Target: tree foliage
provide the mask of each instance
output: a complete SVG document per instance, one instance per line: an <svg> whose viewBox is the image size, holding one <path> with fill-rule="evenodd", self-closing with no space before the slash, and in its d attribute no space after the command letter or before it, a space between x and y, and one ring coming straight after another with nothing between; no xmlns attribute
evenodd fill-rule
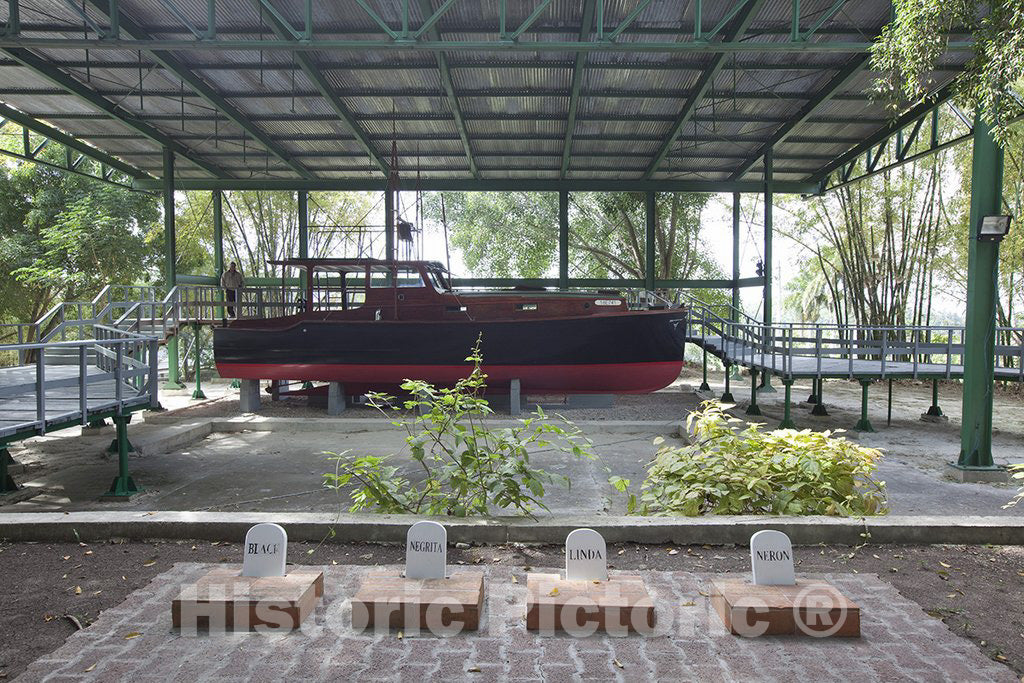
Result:
<svg viewBox="0 0 1024 683"><path fill-rule="evenodd" d="M428 196L425 213L433 221L446 222L451 231L453 246L461 250L467 266L474 274L501 277L542 277L552 274L557 266L558 222L558 194L551 192L511 192L507 193L445 193L443 215L439 193ZM643 193L571 193L570 198L570 276L644 278L646 265L645 235L646 225ZM699 243L701 213L710 198L705 194L659 193L657 199L655 278L663 279L719 276L718 268Z"/></svg>
<svg viewBox="0 0 1024 683"><path fill-rule="evenodd" d="M901 110L910 102L916 102L935 85L930 73L946 50L950 39L962 39L964 33L973 38L974 56L954 81L957 99L969 110L979 107L984 119L995 126L994 134L998 140L1005 141L1008 121L1022 113L1021 101L1014 95L1014 86L1024 78L1024 0L893 0L894 17L873 47L872 68L881 73L875 86L894 110Z"/></svg>

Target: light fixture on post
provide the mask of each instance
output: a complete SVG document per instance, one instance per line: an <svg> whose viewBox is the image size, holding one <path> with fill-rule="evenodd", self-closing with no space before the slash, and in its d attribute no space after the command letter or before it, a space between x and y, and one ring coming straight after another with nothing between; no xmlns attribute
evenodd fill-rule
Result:
<svg viewBox="0 0 1024 683"><path fill-rule="evenodd" d="M993 215L989 216L984 216L979 223L976 235L977 241L1000 241L1005 238L1009 231L1012 218L1010 215Z"/></svg>

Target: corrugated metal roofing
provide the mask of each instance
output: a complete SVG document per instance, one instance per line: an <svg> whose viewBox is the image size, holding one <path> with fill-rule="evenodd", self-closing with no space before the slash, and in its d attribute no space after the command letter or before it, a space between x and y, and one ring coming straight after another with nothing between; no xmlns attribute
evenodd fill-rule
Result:
<svg viewBox="0 0 1024 683"><path fill-rule="evenodd" d="M162 56L108 43L65 0L21 0L21 38L93 39L91 46L32 46L31 53L168 137L238 176L297 177L302 169L322 178L362 178L381 175L356 137L367 139L374 153L389 164L392 138L398 139L399 169L420 168L425 177L469 178L472 171L460 135L465 134L482 178L558 178L567 137L571 140L570 176L574 179L729 178L736 169L749 167L747 179L760 178L761 165L754 155L817 97L856 54L839 51L738 52L726 56L719 72L669 145L669 137L704 71L717 59L715 52L626 51L615 47L582 53L582 73L574 77L577 54L557 44L579 40L585 0L552 0L518 40L542 45L530 51L462 48L438 52L381 44L361 49L320 48L301 51L318 71L341 109L322 95L293 52L278 49L224 48L197 37L207 30L207 0L120 0L122 32L132 23L153 39L192 42L169 54L227 102L211 102L158 62ZM147 170L160 169L158 144L16 60L16 53L0 49L0 100ZM776 148L776 178L806 179L861 140L886 126L888 110L870 96L874 74L863 70L830 100L823 101ZM695 0L652 0L615 41L624 44L694 42ZM313 40L387 40L386 34L356 0L313 0ZM807 42L865 42L873 39L889 17L889 0L851 1L841 5ZM498 36L499 1L456 0L433 27L444 40L494 43L511 38ZM253 0L215 0L217 40L277 41L271 23ZM742 39L747 43L768 44L790 40L792 0L764 0ZM638 0L604 0L604 33L614 31L637 6ZM369 4L394 33L402 30L402 0L375 0ZM804 31L835 8L833 0L801 0L800 28ZM273 0L272 7L300 33L305 29L304 0ZM506 30L513 31L529 18L540 0L507 0ZM710 32L740 0L703 3L702 32ZM964 51L944 54L934 84L945 84L971 55ZM109 25L104 0L86 0L88 20L103 33ZM427 15L416 0L409 4L409 27L415 32ZM446 92L440 64L447 60L454 99ZM203 173L184 160L178 169L185 177ZM280 155L294 155L296 166L281 162ZM429 0L430 13L440 8L443 0ZM574 127L567 131L570 110L576 111ZM578 80L582 89L574 99L571 86Z"/></svg>

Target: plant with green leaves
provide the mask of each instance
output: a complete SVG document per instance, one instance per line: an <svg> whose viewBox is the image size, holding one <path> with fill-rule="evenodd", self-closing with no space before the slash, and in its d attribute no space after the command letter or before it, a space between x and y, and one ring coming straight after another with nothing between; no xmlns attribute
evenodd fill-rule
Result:
<svg viewBox="0 0 1024 683"><path fill-rule="evenodd" d="M1018 490L1016 494L1003 508L1006 509L1014 507L1024 500L1024 486L1021 486ZM1009 465L1009 470L1012 474L1012 478L1020 480L1024 479L1024 464Z"/></svg>
<svg viewBox="0 0 1024 683"><path fill-rule="evenodd" d="M552 449L573 457L593 459L590 442L575 425L559 415L557 424L539 408L531 417L517 420L515 426L497 427L487 425L487 417L494 413L483 394L487 376L481 369L482 357L479 338L467 360L473 364L473 370L451 388L437 387L422 380L407 380L400 386L410 397L402 402L389 394L371 393L371 404L387 416L403 411L420 415L401 418L392 423L406 430L407 455L422 473L421 481L412 481L395 462L395 456L329 454L336 471L324 474L326 487L339 491L353 484L350 511L372 509L378 512L459 516L488 515L495 511L513 511L519 514L531 514L535 508L548 509L543 501L546 484L572 485L568 476L548 472L531 464L531 450Z"/></svg>
<svg viewBox="0 0 1024 683"><path fill-rule="evenodd" d="M735 427L742 421L726 413L717 401L707 401L687 418L687 429L692 436L690 444L682 447L667 446L661 437L654 442L661 447L650 466L638 502L635 496L630 497L630 512L653 515L756 514L862 516L887 513L884 482L873 479L882 452L852 442L829 431L819 432L787 429L763 432L757 423L740 430ZM621 491L629 494L629 480L614 478L610 482Z"/></svg>

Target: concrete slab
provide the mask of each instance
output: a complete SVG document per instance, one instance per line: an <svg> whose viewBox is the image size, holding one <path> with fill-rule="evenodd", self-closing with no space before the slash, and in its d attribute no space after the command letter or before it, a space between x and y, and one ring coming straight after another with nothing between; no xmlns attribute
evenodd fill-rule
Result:
<svg viewBox="0 0 1024 683"><path fill-rule="evenodd" d="M74 680L458 680L478 677L494 680L759 680L985 680L1009 683L1018 680L1009 669L993 661L876 576L843 574L805 575L830 582L862 607L862 639L737 638L727 632L708 601L710 576L678 572L643 571L644 580L659 612L654 634L647 637L548 636L527 632L524 622L527 576L520 568L485 566L488 593L479 632L438 637L428 631L408 632L399 640L392 631L353 632L345 600L354 594L363 576L378 567L325 566L325 598L301 629L284 634L247 634L201 637L171 634L169 602L185 583L197 580L211 565L177 564L114 608L105 610L91 626L70 636L63 646L33 663L18 680L32 682L47 679Z"/></svg>

